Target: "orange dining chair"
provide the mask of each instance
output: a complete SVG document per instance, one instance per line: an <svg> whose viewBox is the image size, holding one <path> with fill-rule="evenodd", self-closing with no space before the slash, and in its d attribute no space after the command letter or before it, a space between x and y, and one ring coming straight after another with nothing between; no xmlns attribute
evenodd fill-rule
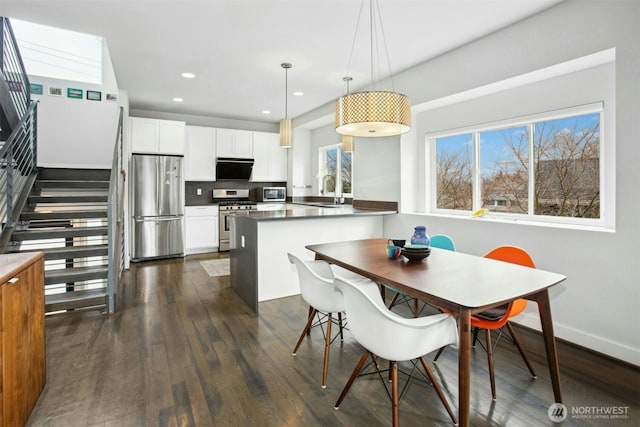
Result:
<svg viewBox="0 0 640 427"><path fill-rule="evenodd" d="M492 399L496 400L496 392L494 371L493 348L491 336L491 331L499 329L506 326L511 337L532 376L536 379L536 374L527 358L511 324L510 325L509 319L523 312L527 304L527 300L523 299L517 299L507 304L478 313L471 316L471 327L475 329L476 336L478 329L484 329L486 336L486 347L491 385ZM531 257L524 249L513 246L499 246L483 256L492 259L511 263L533 268L535 268L535 264ZM441 348L434 359L434 362L439 357L444 348Z"/></svg>
<svg viewBox="0 0 640 427"><path fill-rule="evenodd" d="M417 299L407 295L395 289L396 288L386 287L396 293L387 307L390 309L396 305L403 303L406 303L412 310L414 317L418 317L423 310L427 306L426 302L420 310L419 308L419 302ZM456 251L456 247L454 241L450 236L442 234L437 235L430 236L430 247L449 250L452 251Z"/></svg>

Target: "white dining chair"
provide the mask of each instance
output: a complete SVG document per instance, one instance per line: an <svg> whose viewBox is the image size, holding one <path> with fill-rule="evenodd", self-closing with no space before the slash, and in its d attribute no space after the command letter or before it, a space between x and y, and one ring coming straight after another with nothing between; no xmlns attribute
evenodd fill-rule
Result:
<svg viewBox="0 0 640 427"><path fill-rule="evenodd" d="M453 422L456 423L456 418L441 389L426 361L424 355L445 345L458 344L458 334L455 319L447 313L408 319L391 312L385 305L375 283L369 280L354 282L335 277L334 282L344 299L344 308L349 320L349 330L352 335L366 350L357 364L335 405L337 410L370 355L375 362L374 355L388 360L390 364L391 394L393 427L397 426L399 418L398 368L397 363L416 359L420 361L429 379Z"/></svg>
<svg viewBox="0 0 640 427"><path fill-rule="evenodd" d="M330 348L330 344L333 340L331 333L332 324L336 321L332 315L337 314L337 323L339 327L339 334L341 341L343 337L343 319L344 305L342 296L337 291L334 284L334 271L326 261L304 261L289 252L288 259L296 268L302 297L309 306L309 312L307 322L291 354L295 356L305 336L309 334L312 327L320 326L324 335L325 344L321 387L326 388ZM314 324L315 317L319 318Z"/></svg>

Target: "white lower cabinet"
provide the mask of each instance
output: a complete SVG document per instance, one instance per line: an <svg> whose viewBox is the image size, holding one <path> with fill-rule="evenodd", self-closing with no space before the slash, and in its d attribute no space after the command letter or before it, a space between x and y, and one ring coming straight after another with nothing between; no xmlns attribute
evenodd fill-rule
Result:
<svg viewBox="0 0 640 427"><path fill-rule="evenodd" d="M193 254L217 251L219 245L218 241L219 233L219 217L217 204L207 206L189 206L185 207L185 254Z"/></svg>

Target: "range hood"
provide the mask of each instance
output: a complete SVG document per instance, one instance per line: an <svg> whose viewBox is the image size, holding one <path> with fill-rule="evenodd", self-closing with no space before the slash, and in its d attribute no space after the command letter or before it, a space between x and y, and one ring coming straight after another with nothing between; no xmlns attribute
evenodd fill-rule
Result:
<svg viewBox="0 0 640 427"><path fill-rule="evenodd" d="M216 180L239 180L248 181L251 177L252 170L254 162L254 159L248 158L238 158L218 157L216 165Z"/></svg>

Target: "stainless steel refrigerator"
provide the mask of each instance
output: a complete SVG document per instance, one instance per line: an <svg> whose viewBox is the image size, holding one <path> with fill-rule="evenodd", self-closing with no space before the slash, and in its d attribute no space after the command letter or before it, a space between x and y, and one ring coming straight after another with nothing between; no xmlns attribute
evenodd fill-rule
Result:
<svg viewBox="0 0 640 427"><path fill-rule="evenodd" d="M183 156L176 156L133 154L132 159L132 166L131 171L133 206L132 212L133 218L133 249L132 260L136 261L151 258L175 257L184 255L183 241L183 196L184 186L182 178Z"/></svg>

